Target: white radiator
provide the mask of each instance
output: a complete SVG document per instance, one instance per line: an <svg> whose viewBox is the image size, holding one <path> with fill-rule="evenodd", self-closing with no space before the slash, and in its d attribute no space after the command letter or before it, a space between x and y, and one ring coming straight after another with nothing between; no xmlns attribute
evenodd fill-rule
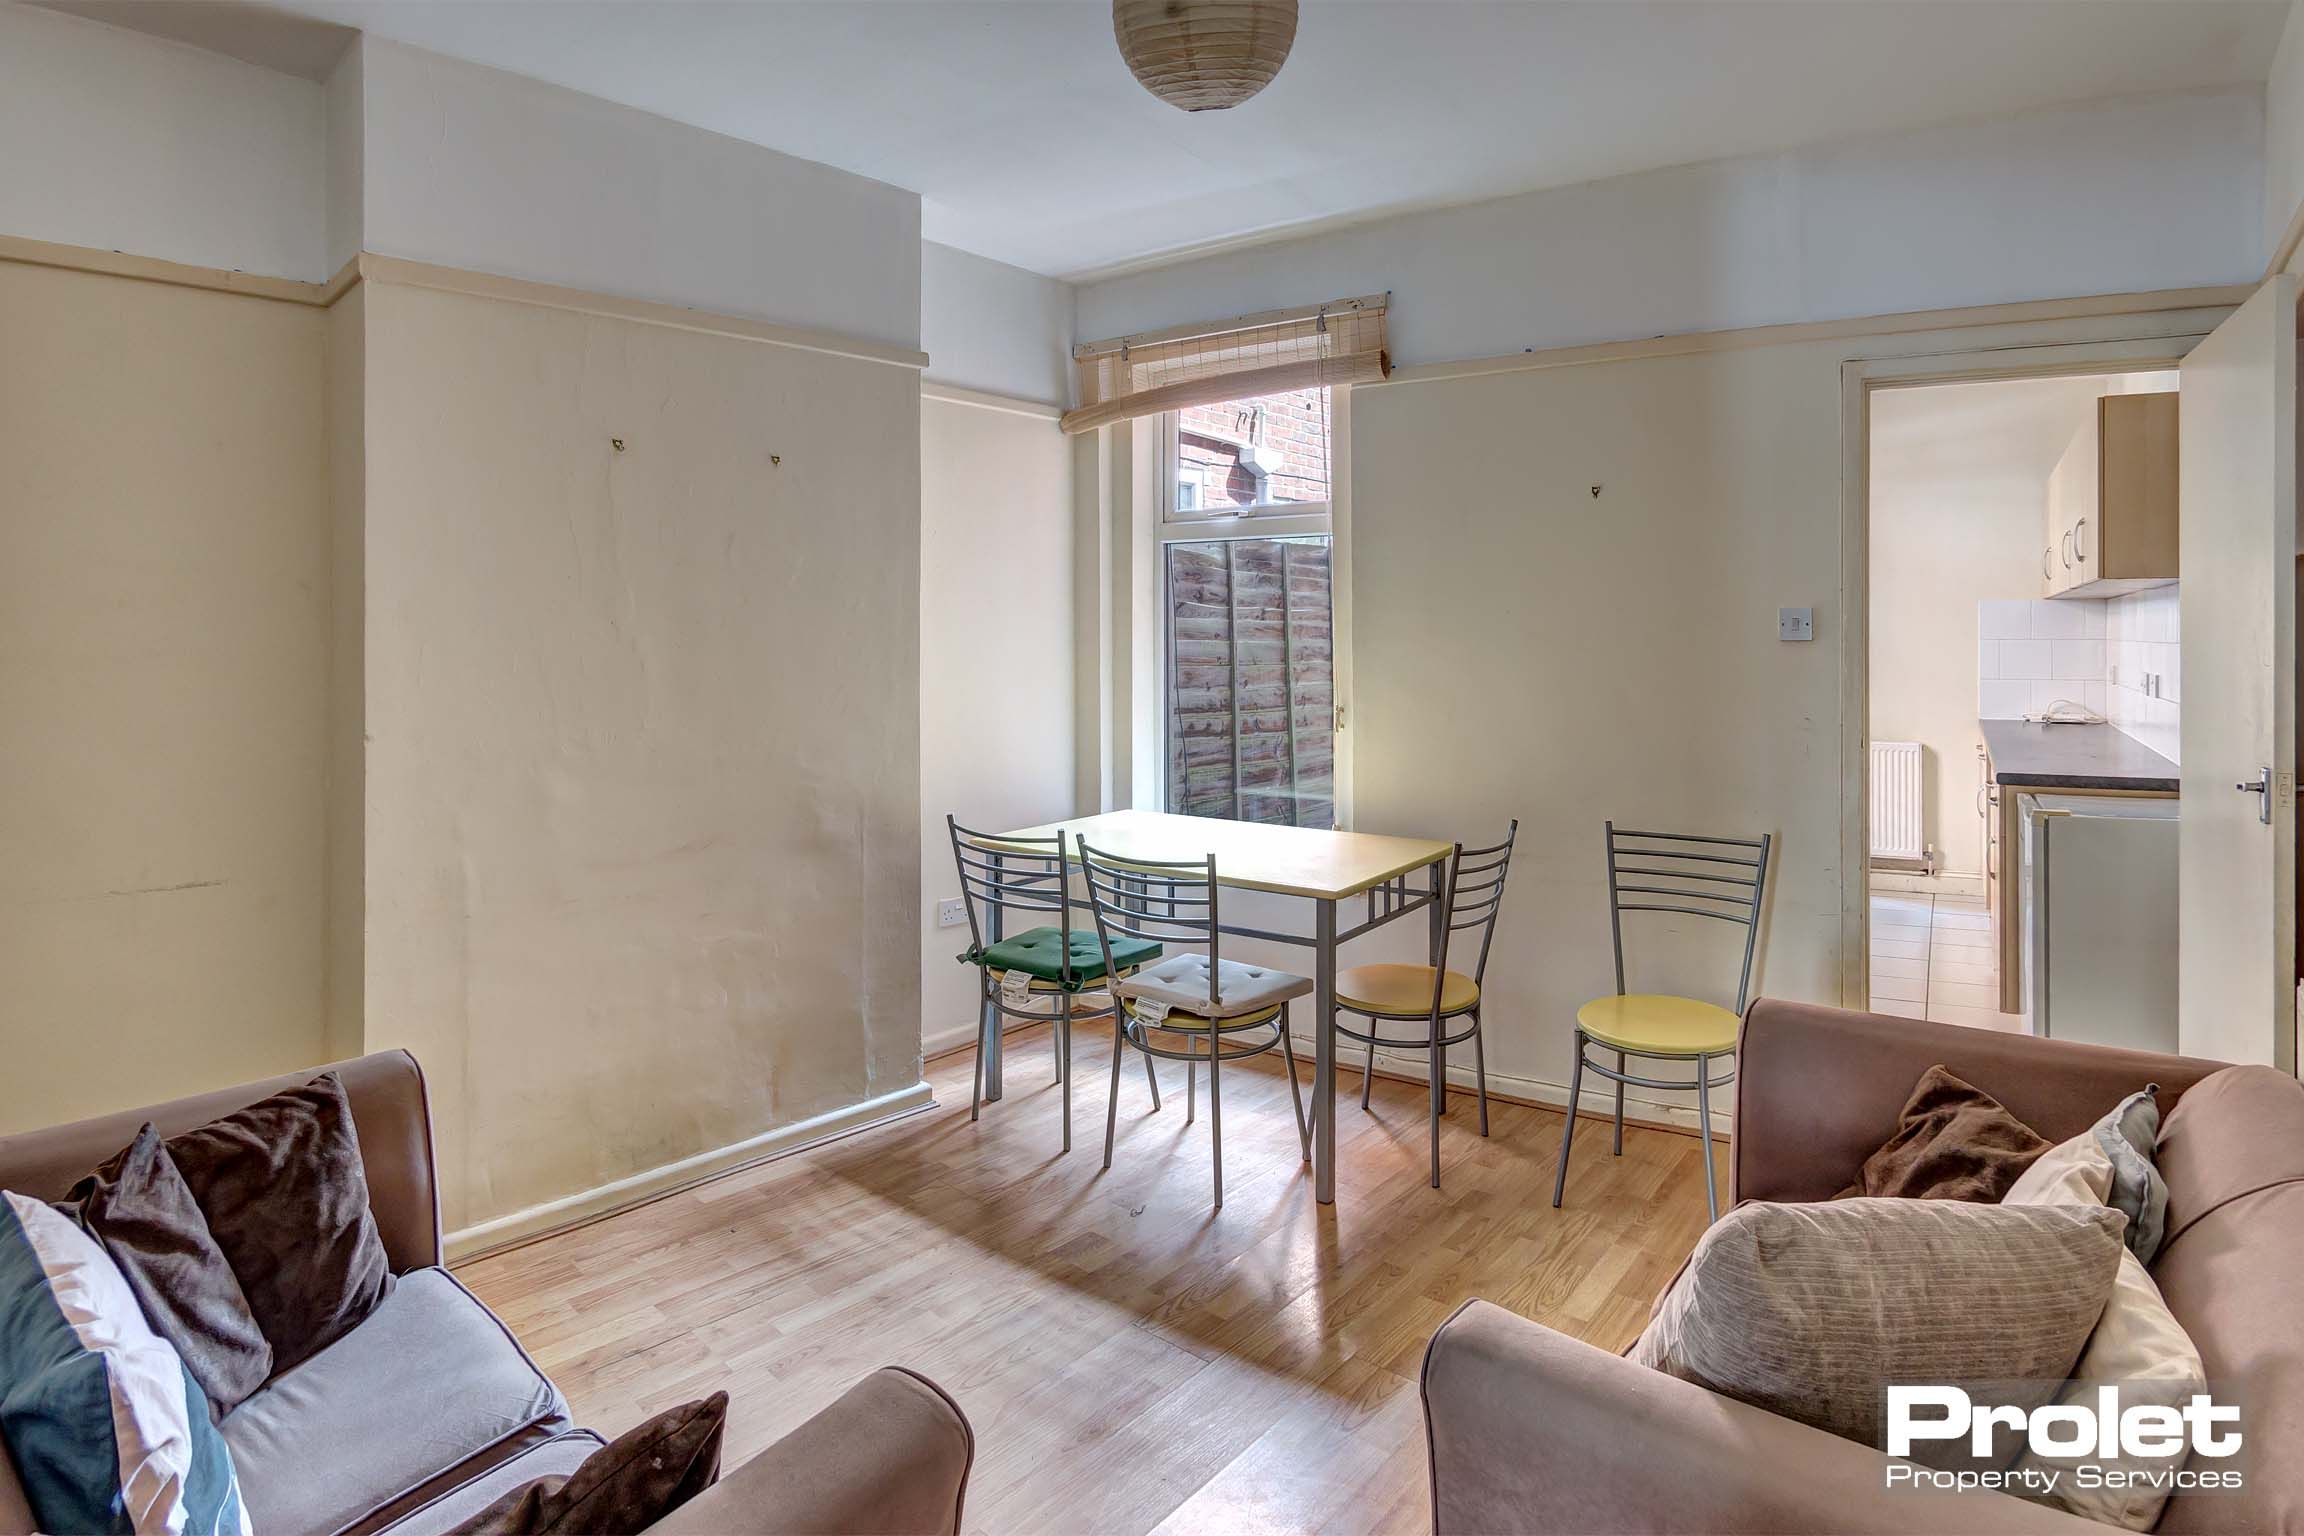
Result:
<svg viewBox="0 0 2304 1536"><path fill-rule="evenodd" d="M1873 860L1923 860L1925 856L1922 825L1922 746L1916 742L1872 741L1869 761L1870 853Z"/></svg>

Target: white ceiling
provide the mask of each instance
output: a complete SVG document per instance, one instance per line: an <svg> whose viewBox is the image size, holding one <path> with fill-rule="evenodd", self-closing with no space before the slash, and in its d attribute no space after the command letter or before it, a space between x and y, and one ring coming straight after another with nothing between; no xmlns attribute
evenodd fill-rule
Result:
<svg viewBox="0 0 2304 1536"><path fill-rule="evenodd" d="M1462 0L1305 0L1293 58L1265 93L1232 112L1183 114L1142 92L1116 55L1106 0L271 0L278 7L549 81L919 191L928 238L1039 271L1073 278L1292 230L1692 162L2114 95L2262 81L2288 7L2283 0L1746 0L1466 3Z"/></svg>

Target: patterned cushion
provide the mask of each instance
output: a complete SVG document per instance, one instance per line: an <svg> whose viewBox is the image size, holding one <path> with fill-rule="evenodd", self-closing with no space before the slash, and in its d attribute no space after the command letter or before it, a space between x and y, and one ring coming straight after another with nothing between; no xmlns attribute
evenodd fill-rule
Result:
<svg viewBox="0 0 2304 1536"><path fill-rule="evenodd" d="M52 1207L12 1193L0 1193L0 1432L41 1530L70 1532L165 1531L193 1536L247 1536L249 1525L228 1451L211 1423L206 1398L175 1351L151 1330L119 1270L91 1237Z"/></svg>
<svg viewBox="0 0 2304 1536"><path fill-rule="evenodd" d="M1705 1233L1629 1357L1737 1400L1877 1448L1885 1443L1885 1388L1892 1383L2007 1383L1995 1401L2029 1411L2050 1399L2069 1376L2105 1306L2121 1264L2123 1217L2108 1208L1992 1205L1950 1200L1855 1198L1819 1204L1743 1203ZM1966 1440L1921 1443L1910 1459L1950 1470L1971 1469Z"/></svg>
<svg viewBox="0 0 2304 1536"><path fill-rule="evenodd" d="M1055 982L1062 978L1063 946L1058 928L1044 925L959 957L963 962L1005 971L1018 971L1041 980ZM1075 988L1101 981L1105 973L1104 953L1094 931L1070 930L1069 939L1071 973ZM1158 957L1163 950L1157 942L1119 937L1112 944L1114 962L1124 971Z"/></svg>

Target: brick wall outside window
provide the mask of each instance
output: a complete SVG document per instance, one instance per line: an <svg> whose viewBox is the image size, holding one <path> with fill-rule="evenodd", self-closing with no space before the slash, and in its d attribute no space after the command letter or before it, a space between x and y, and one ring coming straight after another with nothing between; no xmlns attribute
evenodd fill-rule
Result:
<svg viewBox="0 0 2304 1536"><path fill-rule="evenodd" d="M1329 432L1328 393L1322 388L1186 409L1177 413L1179 479L1193 479L1200 487L1201 509L1285 502L1326 502L1329 497ZM1252 445L1271 449L1279 462L1261 484L1242 459Z"/></svg>

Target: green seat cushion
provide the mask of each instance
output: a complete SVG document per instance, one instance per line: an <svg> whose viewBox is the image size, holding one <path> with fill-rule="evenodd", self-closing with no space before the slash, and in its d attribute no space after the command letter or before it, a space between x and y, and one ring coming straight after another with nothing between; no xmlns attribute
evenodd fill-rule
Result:
<svg viewBox="0 0 2304 1536"><path fill-rule="evenodd" d="M1062 978L1063 948L1068 938L1072 976L1075 985L1095 983L1105 976L1104 954L1094 931L1072 930L1066 935L1053 926L1041 926L959 957L965 962L1004 971L1019 971L1041 980L1056 982ZM1113 960L1124 972L1161 956L1162 946L1154 941L1116 937L1112 944Z"/></svg>

